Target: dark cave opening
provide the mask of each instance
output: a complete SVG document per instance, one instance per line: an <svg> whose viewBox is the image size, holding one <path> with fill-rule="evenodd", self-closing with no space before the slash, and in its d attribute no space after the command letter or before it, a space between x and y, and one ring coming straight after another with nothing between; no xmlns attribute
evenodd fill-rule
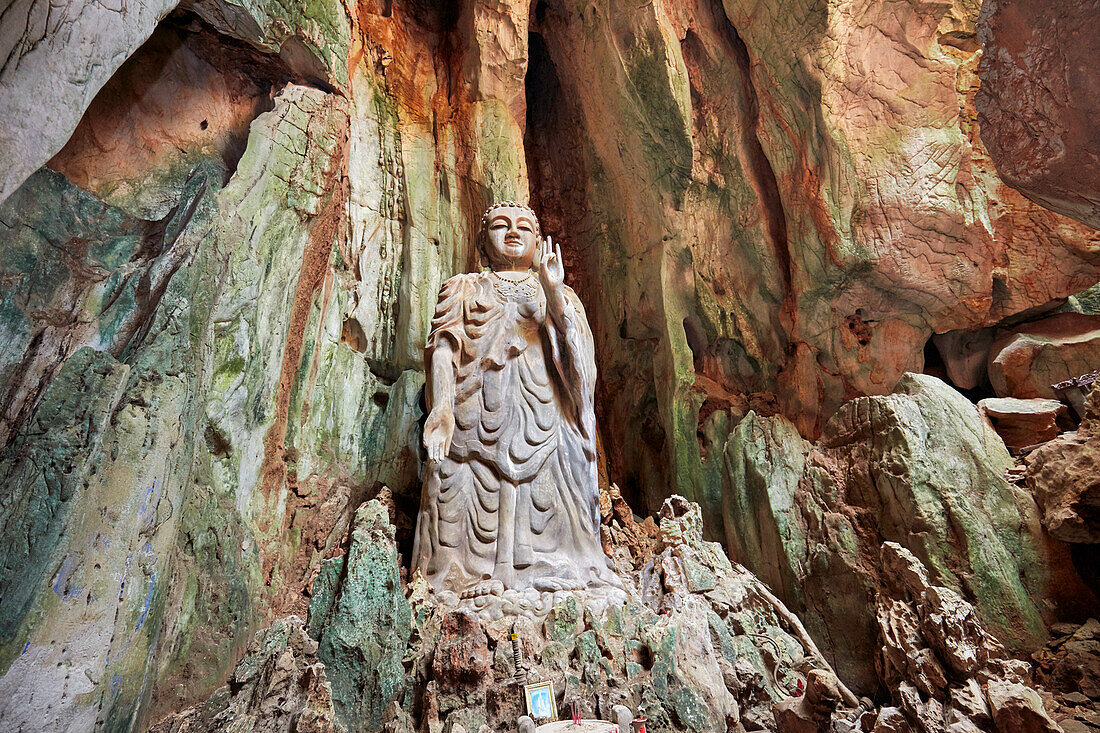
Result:
<svg viewBox="0 0 1100 733"><path fill-rule="evenodd" d="M589 175L583 146L578 143L584 129L577 103L564 87L545 36L538 29L545 29L550 38L554 35L547 26L555 21L546 1L542 0L533 9L532 28L528 38L528 67L525 79L526 122L524 140L531 205L538 213L543 234L551 236L561 250L566 272L566 281L577 293L585 307L593 333L598 343L603 332L600 326L598 252L584 244L593 241L587 230L591 225L588 198ZM637 512L643 511L641 482L624 471L619 439L614 434L614 422L610 418L614 389L608 382L609 370L598 359L604 351L597 342L597 380L596 415L603 455L598 459L606 463L609 480L619 485L624 499Z"/></svg>
<svg viewBox="0 0 1100 733"><path fill-rule="evenodd" d="M575 94L565 87L554 61L553 51L546 39L555 37L556 13L547 0L540 0L533 9L528 44L528 67L525 78L526 124L524 134L524 145L528 174L530 204L538 213L543 234L551 236L560 247L566 272L566 283L576 291L585 308L597 345L596 423L599 431L602 454L598 459L606 466L608 480L618 485L623 498L636 514L644 515L648 510L644 501L647 470L642 466L627 468L622 446L626 440L618 433L624 427L614 417L616 395L621 389L607 361L609 350L600 343L602 338L611 338L602 327L600 298L601 278L599 252L591 231L597 225L591 215L589 200L590 190L589 151L584 145L585 127ZM645 419L641 432L652 437L657 422L655 401L652 416ZM651 450L665 451L664 436L650 441Z"/></svg>
<svg viewBox="0 0 1100 733"><path fill-rule="evenodd" d="M543 234L551 236L561 248L565 266L567 282L591 310L592 293L589 263L578 248L587 213L587 172L577 141L578 131L582 129L575 103L564 90L544 36L534 31L529 34L529 59L525 82L526 122L524 144L528 173L531 205L538 213Z"/></svg>
<svg viewBox="0 0 1100 733"><path fill-rule="evenodd" d="M938 348L931 337L925 343L923 350L923 373L934 376L948 383L952 383L947 374L946 366Z"/></svg>
<svg viewBox="0 0 1100 733"><path fill-rule="evenodd" d="M972 387L961 386L953 380L947 366L947 359L955 358L956 354L944 354L944 349L950 348L947 344L942 342L938 344L936 337L932 336L925 343L923 350L924 365L922 372L936 377L952 387L975 403L983 399L996 396L985 369L981 369L981 376Z"/></svg>

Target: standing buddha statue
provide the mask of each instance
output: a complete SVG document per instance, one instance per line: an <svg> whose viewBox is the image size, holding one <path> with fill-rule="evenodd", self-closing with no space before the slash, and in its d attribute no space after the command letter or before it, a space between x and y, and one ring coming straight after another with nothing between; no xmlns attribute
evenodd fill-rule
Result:
<svg viewBox="0 0 1100 733"><path fill-rule="evenodd" d="M528 206L506 201L492 205L482 217L483 252L489 264L488 271L455 275L442 286L425 351L429 413L423 430L427 461L412 562L439 593L452 592L461 598L521 597L535 603L549 592L602 589L606 597L623 598L622 584L600 546L594 402L596 372L593 338L580 299L565 282L561 253L549 237L542 239L538 219Z"/></svg>

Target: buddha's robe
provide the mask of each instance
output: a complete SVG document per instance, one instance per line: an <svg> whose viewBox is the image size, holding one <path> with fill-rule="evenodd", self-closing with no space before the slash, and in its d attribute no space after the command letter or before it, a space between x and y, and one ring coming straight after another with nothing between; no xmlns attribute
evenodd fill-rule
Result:
<svg viewBox="0 0 1100 733"><path fill-rule="evenodd" d="M424 355L431 380L432 355L443 339L450 340L453 349L455 431L448 454L441 463L428 465L415 539L413 563L437 589L461 593L482 580L500 580L506 589L556 590L604 585L621 586L600 546L594 407L595 365L593 339L580 302L573 290L563 285L566 306L559 324L547 315L545 294L502 296L494 286L492 273L470 273L451 278L443 285Z"/></svg>

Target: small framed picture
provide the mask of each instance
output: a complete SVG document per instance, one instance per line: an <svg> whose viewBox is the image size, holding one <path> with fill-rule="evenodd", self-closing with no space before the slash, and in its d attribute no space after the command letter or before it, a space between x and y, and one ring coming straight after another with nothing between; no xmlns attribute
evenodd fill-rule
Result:
<svg viewBox="0 0 1100 733"><path fill-rule="evenodd" d="M557 721L557 715L553 683L549 680L529 683L524 686L527 712L533 719L547 721Z"/></svg>

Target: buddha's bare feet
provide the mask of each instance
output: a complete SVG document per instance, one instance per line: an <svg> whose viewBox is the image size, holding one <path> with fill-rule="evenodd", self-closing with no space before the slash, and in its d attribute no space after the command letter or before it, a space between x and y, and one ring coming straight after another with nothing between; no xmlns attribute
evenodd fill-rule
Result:
<svg viewBox="0 0 1100 733"><path fill-rule="evenodd" d="M501 596L504 591L504 586L502 582L498 580L490 579L481 581L463 592L461 598L468 599L491 595Z"/></svg>

